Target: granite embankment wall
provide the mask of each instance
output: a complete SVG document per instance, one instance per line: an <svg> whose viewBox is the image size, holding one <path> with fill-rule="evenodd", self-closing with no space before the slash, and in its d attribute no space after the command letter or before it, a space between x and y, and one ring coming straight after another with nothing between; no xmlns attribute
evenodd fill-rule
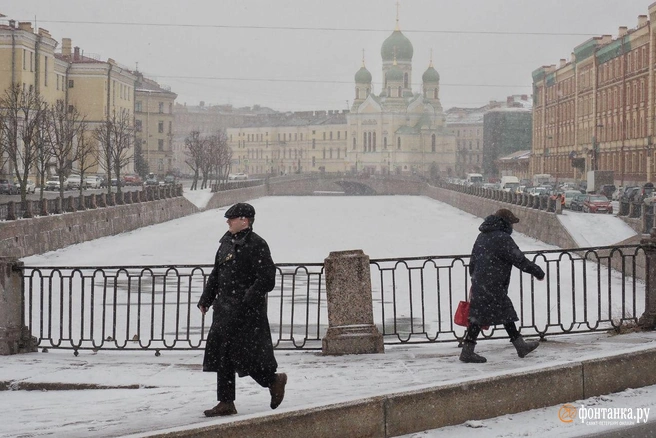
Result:
<svg viewBox="0 0 656 438"><path fill-rule="evenodd" d="M200 210L183 196L133 204L93 209L43 217L39 217L4 222L0 224L0 255L20 258L43 253L86 241L130 231L196 213Z"/></svg>

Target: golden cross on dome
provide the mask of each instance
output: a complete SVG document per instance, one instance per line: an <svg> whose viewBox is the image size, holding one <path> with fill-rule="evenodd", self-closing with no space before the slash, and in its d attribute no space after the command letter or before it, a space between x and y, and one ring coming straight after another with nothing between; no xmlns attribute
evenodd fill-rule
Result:
<svg viewBox="0 0 656 438"><path fill-rule="evenodd" d="M366 66L365 65L365 51L366 50L362 49L362 67Z"/></svg>

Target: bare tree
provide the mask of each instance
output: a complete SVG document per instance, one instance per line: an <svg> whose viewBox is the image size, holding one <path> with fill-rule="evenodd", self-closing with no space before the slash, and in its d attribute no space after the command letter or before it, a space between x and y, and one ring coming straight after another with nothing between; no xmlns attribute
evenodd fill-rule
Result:
<svg viewBox="0 0 656 438"><path fill-rule="evenodd" d="M47 109L47 105L40 96L32 87L25 91L19 84L14 84L6 90L0 102L0 110L3 115L1 119L3 133L0 137L3 143L3 149L10 164L13 168L13 172L21 187L21 202L26 201L26 186L28 177L37 160L38 142L40 138L39 133Z"/></svg>
<svg viewBox="0 0 656 438"><path fill-rule="evenodd" d="M51 148L49 144L50 135L50 126L48 122L48 118L47 116L42 119L41 129L38 130L37 147L37 154L35 162L35 166L37 175L37 180L40 190L39 200L42 201L44 197L44 189L49 167L51 166L52 156Z"/></svg>
<svg viewBox="0 0 656 438"><path fill-rule="evenodd" d="M229 147L226 133L222 130L213 135L208 138L208 144L206 160L208 164L208 170L207 174L214 176L215 183L219 183L222 178L225 184L232 157L232 151Z"/></svg>
<svg viewBox="0 0 656 438"><path fill-rule="evenodd" d="M193 181L190 190L197 190L199 175L203 162L206 139L201 138L199 130L193 130L185 139L185 157L186 155L185 163L193 170Z"/></svg>
<svg viewBox="0 0 656 438"><path fill-rule="evenodd" d="M56 173L59 179L60 187L60 197L63 202L64 196L64 179L70 173L73 164L77 159L76 153L75 140L79 134L81 125L84 123L84 118L72 104L67 108L62 100L58 100L48 111L48 128L50 153L55 163Z"/></svg>
<svg viewBox="0 0 656 438"><path fill-rule="evenodd" d="M99 160L99 165L107 172L108 188L108 194L111 194L111 180L112 172L116 176L117 184L117 193L121 193L121 187L120 178L122 169L131 161L132 155L130 154L134 139L132 119L129 111L123 109L115 113L94 130L94 136L99 144L98 152Z"/></svg>
<svg viewBox="0 0 656 438"><path fill-rule="evenodd" d="M87 123L83 121L81 122L76 140L76 152L77 162L80 173L81 184L80 185L80 209L85 205L82 203L85 175L88 170L98 165L98 158L97 149L93 141L91 141Z"/></svg>

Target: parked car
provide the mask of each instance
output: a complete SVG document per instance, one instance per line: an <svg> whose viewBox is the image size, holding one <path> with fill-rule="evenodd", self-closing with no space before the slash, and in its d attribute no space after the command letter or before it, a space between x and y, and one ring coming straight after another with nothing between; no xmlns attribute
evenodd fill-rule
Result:
<svg viewBox="0 0 656 438"><path fill-rule="evenodd" d="M608 199L612 199L612 195L615 191L617 186L609 184L606 184L601 186L598 192L598 194L602 194L608 198Z"/></svg>
<svg viewBox="0 0 656 438"><path fill-rule="evenodd" d="M28 179L26 182L26 194L35 193L36 186L33 180ZM15 180L14 184L20 194L21 183L19 180Z"/></svg>
<svg viewBox="0 0 656 438"><path fill-rule="evenodd" d="M123 181L124 185L131 186L139 186L143 184L143 182L140 176L135 174L128 174L123 177Z"/></svg>
<svg viewBox="0 0 656 438"><path fill-rule="evenodd" d="M615 201L619 201L623 193L624 189L624 187L623 186L619 186L613 193L610 199Z"/></svg>
<svg viewBox="0 0 656 438"><path fill-rule="evenodd" d="M233 174L229 174L228 179L231 180L246 180L248 179L248 175L244 173L237 173Z"/></svg>
<svg viewBox="0 0 656 438"><path fill-rule="evenodd" d="M86 184L83 183L80 175L78 174L70 174L66 181L67 181L67 188L70 189L79 189L80 187L85 188L86 188Z"/></svg>
<svg viewBox="0 0 656 438"><path fill-rule="evenodd" d="M610 201L603 195L587 195L583 203L582 211L588 213L607 213L612 214L613 208Z"/></svg>
<svg viewBox="0 0 656 438"><path fill-rule="evenodd" d="M101 188L102 184L102 180L99 176L94 175L85 177L85 183L88 188L93 189L97 189Z"/></svg>
<svg viewBox="0 0 656 438"><path fill-rule="evenodd" d="M171 175L167 175L164 179L164 183L165 185L169 185L176 184L177 181L176 180L175 176Z"/></svg>
<svg viewBox="0 0 656 438"><path fill-rule="evenodd" d="M623 193L620 197L620 201L623 202L633 202L636 198L640 191L640 187L634 186L626 186Z"/></svg>
<svg viewBox="0 0 656 438"><path fill-rule="evenodd" d="M570 201L570 206L569 208L573 211L583 211L583 204L585 199L588 195L581 193L579 193L573 197Z"/></svg>
<svg viewBox="0 0 656 438"><path fill-rule="evenodd" d="M563 192L564 200L564 204L565 208L571 208L571 202L573 198L577 195L581 194L582 193L578 190L567 190Z"/></svg>
<svg viewBox="0 0 656 438"><path fill-rule="evenodd" d="M56 191L60 190L60 183L59 179L55 177L47 180L44 186L44 190L49 191Z"/></svg>
<svg viewBox="0 0 656 438"><path fill-rule="evenodd" d="M529 194L533 196L538 196L542 195L547 194L549 193L549 189L547 187L541 186L537 186L539 187L533 187L529 189Z"/></svg>
<svg viewBox="0 0 656 438"><path fill-rule="evenodd" d="M152 173L149 173L144 183L144 185L148 186L153 185L159 185L159 181L156 175Z"/></svg>
<svg viewBox="0 0 656 438"><path fill-rule="evenodd" d="M12 195L19 194L20 192L18 186L14 184L14 183L7 179L0 179L0 194L5 194Z"/></svg>

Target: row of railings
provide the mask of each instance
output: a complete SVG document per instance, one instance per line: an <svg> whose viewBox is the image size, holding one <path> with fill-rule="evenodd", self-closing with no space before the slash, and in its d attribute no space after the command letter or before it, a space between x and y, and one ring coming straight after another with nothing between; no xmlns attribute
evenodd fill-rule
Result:
<svg viewBox="0 0 656 438"><path fill-rule="evenodd" d="M469 186L449 183L443 180L438 183L439 187L459 192L477 196L502 202L550 212L555 212L559 208L558 201L545 194L539 195L533 195L526 193L519 193L497 189L487 188L480 186L473 185Z"/></svg>
<svg viewBox="0 0 656 438"><path fill-rule="evenodd" d="M0 205L0 220L14 220L22 218L32 218L38 216L47 216L51 214L56 214L123 205L146 202L175 197L182 196L182 185L165 185L163 186L145 186L142 190L132 191L125 191L118 193L113 192L109 194L105 193L79 196L69 196L63 199L59 197L53 199L27 200L23 202L10 201L5 204Z"/></svg>
<svg viewBox="0 0 656 438"><path fill-rule="evenodd" d="M203 317L196 306L212 267L208 265L171 266L53 267L24 266L19 269L22 285L23 324L36 339L38 347L78 350L101 349L136 350L184 350L203 349L212 315ZM646 311L646 284L636 277L636 258L646 255L644 246L623 246L530 252L526 255L546 271L545 281L537 281L527 274L513 272L509 292L520 319L521 333L543 337L550 335L607 330L638 319ZM465 299L469 288L468 255L369 260L374 323L386 344L460 341L465 328L454 325L453 316L459 301ZM276 288L268 294L268 312L275 349L319 349L328 328L326 277L324 263L311 264L278 264ZM505 331L493 327L483 333L485 337L506 337Z"/></svg>
<svg viewBox="0 0 656 438"><path fill-rule="evenodd" d="M624 216L640 220L642 233L649 233L654 226L654 206L652 202L636 201L628 201L620 200L619 205L618 216Z"/></svg>

